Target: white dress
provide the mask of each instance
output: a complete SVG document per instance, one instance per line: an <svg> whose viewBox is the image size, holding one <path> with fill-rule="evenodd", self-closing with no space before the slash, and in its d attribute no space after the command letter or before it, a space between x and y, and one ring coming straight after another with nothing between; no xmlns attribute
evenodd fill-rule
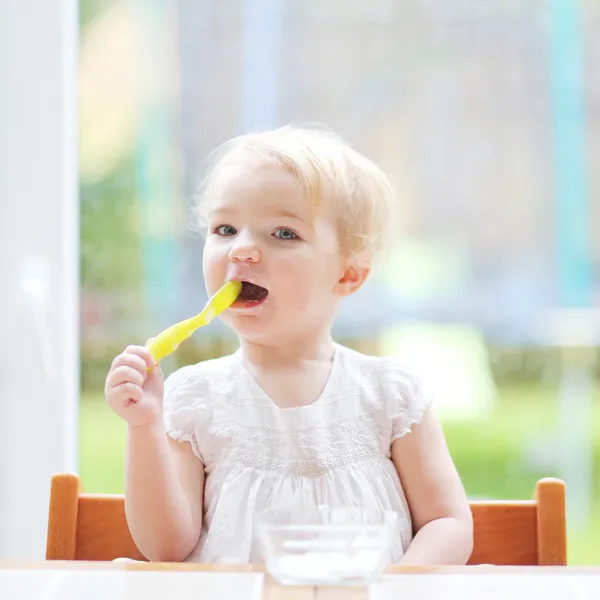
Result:
<svg viewBox="0 0 600 600"><path fill-rule="evenodd" d="M367 356L336 344L330 375L321 396L311 405L284 409L277 407L245 369L240 350L229 356L181 368L168 378L165 385L164 417L166 430L173 438L190 443L195 454L205 465L204 519L199 543L186 561L209 563L262 563L253 534L254 516L265 507L285 509L292 515L321 505L375 508L397 511L400 533L391 553L391 562L398 562L412 539L412 525L405 494L391 458L391 442L406 434L414 423L418 423L431 401L416 377L394 359Z"/></svg>

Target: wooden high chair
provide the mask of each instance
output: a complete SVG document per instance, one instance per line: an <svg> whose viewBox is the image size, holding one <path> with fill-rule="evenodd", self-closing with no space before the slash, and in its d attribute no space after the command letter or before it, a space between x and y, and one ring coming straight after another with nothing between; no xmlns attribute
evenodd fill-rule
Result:
<svg viewBox="0 0 600 600"><path fill-rule="evenodd" d="M567 565L566 538L565 483L557 479L541 479L536 486L535 500L526 501L481 501L471 502L474 521L474 548L469 564L518 565ZM145 560L133 541L126 522L123 495L87 494L83 492L79 477L73 474L57 474L52 477L50 500L46 555L47 560L73 560L108 561L121 557Z"/></svg>

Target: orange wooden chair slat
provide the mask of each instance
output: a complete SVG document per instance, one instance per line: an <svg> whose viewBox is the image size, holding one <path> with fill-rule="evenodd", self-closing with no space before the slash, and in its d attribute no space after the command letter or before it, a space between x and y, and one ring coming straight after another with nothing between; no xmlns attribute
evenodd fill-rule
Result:
<svg viewBox="0 0 600 600"><path fill-rule="evenodd" d="M565 494L565 484L561 480L547 478L537 482L534 499L527 501L476 501L471 503L474 520L474 549L469 564L520 565L556 565L567 565ZM125 516L123 495L84 494L78 475L57 473L52 479L49 512L46 558L50 560L75 560L106 561L121 557L145 560L130 535Z"/></svg>

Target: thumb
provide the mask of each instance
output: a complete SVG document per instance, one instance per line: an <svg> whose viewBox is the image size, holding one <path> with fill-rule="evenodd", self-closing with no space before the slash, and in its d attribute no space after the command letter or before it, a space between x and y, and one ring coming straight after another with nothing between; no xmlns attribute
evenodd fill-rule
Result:
<svg viewBox="0 0 600 600"><path fill-rule="evenodd" d="M164 379L164 376L161 368L159 364L157 364L147 371L147 376L146 381L151 384L163 383Z"/></svg>
<svg viewBox="0 0 600 600"><path fill-rule="evenodd" d="M159 364L154 358L154 357L151 352L149 352L150 356L150 362L146 370L150 373L156 369L160 369L160 365ZM149 349L151 342L156 338L152 337L146 341L144 345L146 349Z"/></svg>

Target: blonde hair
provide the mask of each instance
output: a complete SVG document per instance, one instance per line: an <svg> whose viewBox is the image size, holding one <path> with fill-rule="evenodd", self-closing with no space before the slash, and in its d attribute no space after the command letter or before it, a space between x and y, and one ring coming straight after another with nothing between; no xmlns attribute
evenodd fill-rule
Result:
<svg viewBox="0 0 600 600"><path fill-rule="evenodd" d="M352 148L339 136L329 130L322 128L288 125L272 130L248 133L232 139L221 146L209 157L210 167L201 188L195 211L201 225L205 225L210 205L210 199L216 179L222 167L233 162L244 154L251 153L267 163L291 171L297 178L313 207L320 207L325 202L333 202L338 218L338 225L342 249L352 255L360 256L370 263L387 249L394 231L394 213L397 203L394 191L387 177L373 162Z"/></svg>

